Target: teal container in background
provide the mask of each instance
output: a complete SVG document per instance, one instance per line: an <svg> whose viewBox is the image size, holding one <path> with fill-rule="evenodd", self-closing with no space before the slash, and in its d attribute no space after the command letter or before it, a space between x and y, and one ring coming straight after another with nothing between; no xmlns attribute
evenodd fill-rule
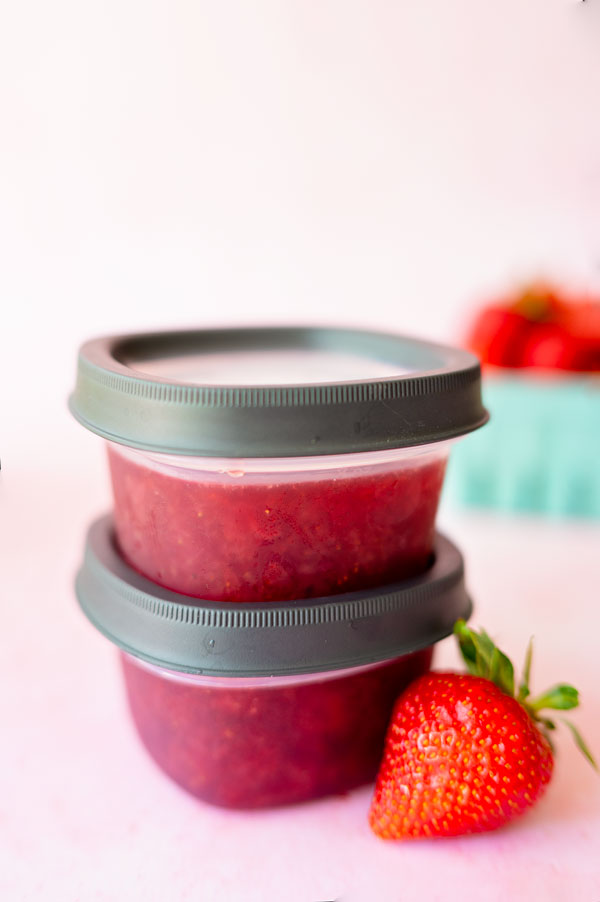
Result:
<svg viewBox="0 0 600 902"><path fill-rule="evenodd" d="M489 424L455 449L450 461L444 496L449 503L458 506L493 508L506 511L540 512L558 516L600 517L600 376L538 376L512 374L483 378L483 400L491 416Z"/></svg>

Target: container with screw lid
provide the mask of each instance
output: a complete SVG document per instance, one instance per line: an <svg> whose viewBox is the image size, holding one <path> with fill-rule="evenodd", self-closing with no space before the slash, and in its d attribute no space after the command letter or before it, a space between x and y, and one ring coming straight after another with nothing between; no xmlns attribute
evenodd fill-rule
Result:
<svg viewBox="0 0 600 902"><path fill-rule="evenodd" d="M120 648L129 706L140 738L161 769L189 792L210 803L233 808L258 808L300 802L352 789L374 779L381 756L385 732L395 698L406 685L429 668L435 643L450 633L457 618L469 616L472 606L464 585L463 562L458 550L443 536L435 536L433 559L425 573L402 583L318 599L232 605L191 598L157 586L126 565L115 544L110 516L93 523L88 535L84 561L77 578L77 595L82 609L94 625Z"/></svg>
<svg viewBox="0 0 600 902"><path fill-rule="evenodd" d="M487 414L481 403L479 363L470 353L390 334L327 328L247 328L115 336L91 341L80 350L77 384L69 404L78 421L107 440L113 490L116 537L122 554L135 569L163 587L202 599L232 602L274 602L362 590L407 578L425 570L432 552L435 518L449 450L455 440L485 423Z"/></svg>

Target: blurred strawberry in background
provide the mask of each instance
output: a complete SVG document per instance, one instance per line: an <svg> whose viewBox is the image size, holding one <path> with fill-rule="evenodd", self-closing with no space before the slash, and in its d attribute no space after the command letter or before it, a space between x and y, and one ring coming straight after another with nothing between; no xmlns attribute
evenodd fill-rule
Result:
<svg viewBox="0 0 600 902"><path fill-rule="evenodd" d="M482 307L475 316L466 334L466 344L480 359L484 365L512 368L528 367L577 371L600 371L600 299L572 297L547 285L536 284L515 295Z"/></svg>

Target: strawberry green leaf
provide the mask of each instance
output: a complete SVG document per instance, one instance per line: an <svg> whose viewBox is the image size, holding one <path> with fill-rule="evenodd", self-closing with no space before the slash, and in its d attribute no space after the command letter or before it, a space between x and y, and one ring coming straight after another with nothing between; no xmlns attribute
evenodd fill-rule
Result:
<svg viewBox="0 0 600 902"><path fill-rule="evenodd" d="M530 694L530 677L533 649L533 637L531 637L528 644L523 671L517 698L520 702L524 701Z"/></svg>
<svg viewBox="0 0 600 902"><path fill-rule="evenodd" d="M482 675L489 676L491 669L493 655L496 647L493 641L486 632L482 629L479 634L474 633L474 639L476 646L478 655L482 668Z"/></svg>
<svg viewBox="0 0 600 902"><path fill-rule="evenodd" d="M576 745L594 769L598 771L598 766L577 728L569 721L563 718L562 717L563 722L568 726L574 738Z"/></svg>
<svg viewBox="0 0 600 902"><path fill-rule="evenodd" d="M491 659L489 678L502 690L510 696L514 696L514 671L512 663L504 653L502 653L498 647L494 647Z"/></svg>
<svg viewBox="0 0 600 902"><path fill-rule="evenodd" d="M456 621L454 632L458 639L460 651L470 673L490 680L509 695L514 696L514 673L512 664L507 657L495 644L489 635L483 630L477 632L469 628L464 621Z"/></svg>
<svg viewBox="0 0 600 902"><path fill-rule="evenodd" d="M473 640L473 631L468 628L464 620L459 620L455 622L454 633L457 637L461 654L469 672L474 675L478 675L477 662L477 653L475 644Z"/></svg>
<svg viewBox="0 0 600 902"><path fill-rule="evenodd" d="M579 692L573 687L566 684L559 684L537 698L527 703L527 705L534 713L546 708L560 710L568 710L577 707L579 703Z"/></svg>

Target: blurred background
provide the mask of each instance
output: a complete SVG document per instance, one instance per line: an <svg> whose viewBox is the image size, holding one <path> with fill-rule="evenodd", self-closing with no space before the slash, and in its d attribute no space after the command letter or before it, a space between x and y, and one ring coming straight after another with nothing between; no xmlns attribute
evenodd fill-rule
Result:
<svg viewBox="0 0 600 902"><path fill-rule="evenodd" d="M347 2L125 2L25 1L5 8L0 38L0 275L4 457L24 424L21 397L35 385L37 419L55 423L73 381L75 349L84 337L115 330L227 322L318 321L373 325L450 341L462 332L465 313L491 294L539 275L588 289L600 286L600 117L596 114L600 73L600 8L594 0L507 0L493 4L467 0L431 0L427 3ZM7 388L19 379L19 397Z"/></svg>
<svg viewBox="0 0 600 902"><path fill-rule="evenodd" d="M600 0L404 0L252 0L105 0L98 2L23 0L3 7L0 31L0 536L3 687L0 715L10 741L1 745L1 772L13 775L0 800L0 891L5 899L112 899L197 898L197 878L181 862L196 860L199 839L212 866L204 875L207 898L232 899L244 884L244 902L282 898L255 863L276 847L302 902L338 897L352 867L361 902L370 897L372 873L381 875L377 900L393 900L398 851L372 846L363 823L368 794L302 809L292 820L277 812L259 822L205 811L174 791L144 758L128 726L113 653L77 612L72 587L88 522L110 502L102 444L72 420L65 405L74 382L77 348L84 339L107 332L234 323L308 322L378 327L448 342L460 341L478 306L538 277L580 293L600 293ZM597 753L600 740L595 637L598 527L572 518L559 527L544 519L466 519L442 510L442 519L465 552L473 595L487 626L519 660L531 631L548 653L536 672L540 686L563 676L578 684L589 701L579 723ZM564 780L525 832L509 833L496 844L457 845L438 853L430 898L448 898L445 881L455 878L465 900L464 869L469 866L474 890L498 876L496 898L592 898L598 796L566 739ZM404 879L418 881L423 852L401 862ZM295 848L302 848L311 867L301 874ZM438 660L456 664L448 644ZM95 872L100 855L104 866L101 884ZM332 834L345 841L328 852ZM577 577L565 561L578 561ZM572 895L553 894L564 884Z"/></svg>

